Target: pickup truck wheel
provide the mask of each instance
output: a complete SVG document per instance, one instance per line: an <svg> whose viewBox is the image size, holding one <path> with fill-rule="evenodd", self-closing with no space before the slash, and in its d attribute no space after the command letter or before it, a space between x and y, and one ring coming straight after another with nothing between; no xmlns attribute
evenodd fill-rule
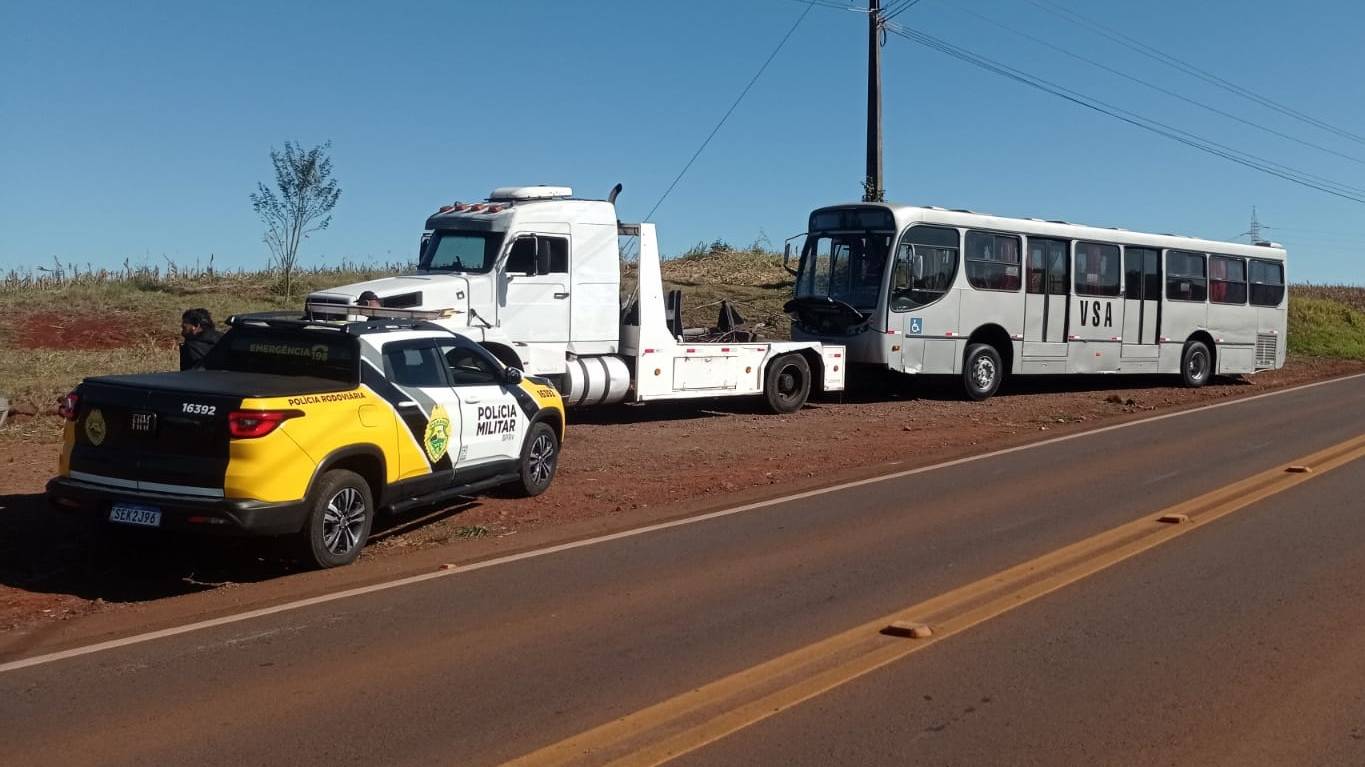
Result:
<svg viewBox="0 0 1365 767"><path fill-rule="evenodd" d="M545 492L553 481L557 467L559 451L559 442L554 430L549 424L542 421L532 424L523 447L520 462L520 477L514 485L515 494L525 497L533 497Z"/></svg>
<svg viewBox="0 0 1365 767"><path fill-rule="evenodd" d="M764 387L765 398L769 408L775 413L782 414L792 413L802 408L806 402L811 388L811 377L809 365L801 354L788 354L779 357L770 365Z"/></svg>
<svg viewBox="0 0 1365 767"><path fill-rule="evenodd" d="M351 471L338 469L326 472L320 479L309 502L310 512L300 536L301 552L304 563L317 568L329 568L349 564L356 559L368 539L374 518L374 503L368 483L359 475Z"/></svg>

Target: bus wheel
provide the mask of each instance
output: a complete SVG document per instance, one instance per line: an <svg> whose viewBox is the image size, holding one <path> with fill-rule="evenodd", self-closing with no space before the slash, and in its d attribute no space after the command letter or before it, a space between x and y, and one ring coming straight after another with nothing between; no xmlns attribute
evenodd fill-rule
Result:
<svg viewBox="0 0 1365 767"><path fill-rule="evenodd" d="M770 365L764 387L764 393L767 404L774 413L785 414L797 411L806 403L811 387L810 368L805 358L799 354L788 354L779 357Z"/></svg>
<svg viewBox="0 0 1365 767"><path fill-rule="evenodd" d="M996 393L1000 386L1004 373L1000 355L994 347L988 344L978 343L969 346L966 353L963 371L963 381L966 395L970 400L979 401L987 399Z"/></svg>
<svg viewBox="0 0 1365 767"><path fill-rule="evenodd" d="M1186 344L1182 355L1181 374L1183 385L1190 388L1200 387L1207 383L1210 377L1212 368L1210 352L1206 344L1200 341L1191 341Z"/></svg>

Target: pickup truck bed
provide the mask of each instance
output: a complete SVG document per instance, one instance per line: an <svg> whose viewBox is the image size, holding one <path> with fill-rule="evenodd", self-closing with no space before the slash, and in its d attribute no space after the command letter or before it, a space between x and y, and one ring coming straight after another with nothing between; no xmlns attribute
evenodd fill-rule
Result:
<svg viewBox="0 0 1365 767"><path fill-rule="evenodd" d="M92 377L87 379L87 383L102 386L128 387L143 390L171 391L192 394L206 394L243 398L262 398L338 392L353 388L353 384L317 377L292 376L217 370L192 370L181 372L170 372Z"/></svg>

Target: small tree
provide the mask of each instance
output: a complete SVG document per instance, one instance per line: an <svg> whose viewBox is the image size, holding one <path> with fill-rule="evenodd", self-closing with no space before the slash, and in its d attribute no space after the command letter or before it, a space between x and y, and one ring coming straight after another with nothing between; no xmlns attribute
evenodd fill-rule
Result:
<svg viewBox="0 0 1365 767"><path fill-rule="evenodd" d="M272 149L270 153L275 172L275 189L258 182L258 190L250 195L252 206L266 226L264 240L278 264L284 279L286 301L292 296L292 279L302 242L310 234L327 228L341 191L332 174L332 163L327 153L331 145L330 141L307 150L293 142L286 141L283 151Z"/></svg>

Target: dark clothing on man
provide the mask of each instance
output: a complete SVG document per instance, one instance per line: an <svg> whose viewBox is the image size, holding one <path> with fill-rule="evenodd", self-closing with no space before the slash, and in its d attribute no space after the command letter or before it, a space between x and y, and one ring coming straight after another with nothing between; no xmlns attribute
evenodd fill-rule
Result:
<svg viewBox="0 0 1365 767"><path fill-rule="evenodd" d="M180 348L180 370L187 370L197 366L222 336L217 330L206 329L185 339Z"/></svg>

